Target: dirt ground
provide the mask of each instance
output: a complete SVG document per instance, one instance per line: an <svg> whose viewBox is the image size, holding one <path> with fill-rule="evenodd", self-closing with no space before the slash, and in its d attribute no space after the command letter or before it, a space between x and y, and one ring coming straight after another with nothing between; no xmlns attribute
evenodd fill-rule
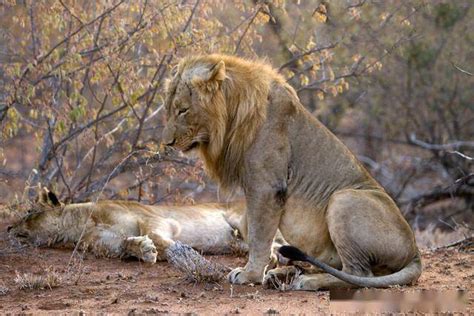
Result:
<svg viewBox="0 0 474 316"><path fill-rule="evenodd" d="M72 265L68 266L72 250L58 249L41 249L29 247L23 248L12 242L6 232L7 222L0 225L0 314L85 314L166 314L170 313L205 314L326 314L331 312L330 294L326 291L314 292L286 292L264 289L260 286L231 286L223 281L218 284L195 284L184 281L181 273L166 263L148 265L135 261L121 261L117 259L99 259L87 254L82 261L74 260ZM442 250L437 252L423 251L424 271L416 286L378 290L384 293L404 295L408 297L414 292L424 290L436 290L442 297L445 290L464 291L466 305L464 313L472 314L474 301L471 284L474 279L473 258L472 254L461 253L455 250ZM20 290L15 282L16 273L43 273L47 270L58 272L63 280L57 288L38 290ZM245 264L245 258L226 256L213 256L207 258L231 267Z"/></svg>

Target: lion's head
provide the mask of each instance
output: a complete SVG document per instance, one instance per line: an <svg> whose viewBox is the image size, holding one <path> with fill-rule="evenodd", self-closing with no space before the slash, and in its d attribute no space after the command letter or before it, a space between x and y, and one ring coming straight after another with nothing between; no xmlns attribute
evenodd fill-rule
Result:
<svg viewBox="0 0 474 316"><path fill-rule="evenodd" d="M174 77L167 85L167 96L165 105L167 110L168 118L167 125L163 133L163 141L166 145L174 147L185 152L198 147L209 143L211 130L210 121L215 121L216 117L220 117L222 113L213 113L209 104L212 100L208 99L211 91L203 91L203 84L213 88L213 93L217 93L218 87L225 78L225 65L223 60L215 64L195 66L190 69L183 70L183 63L179 64L177 73Z"/></svg>
<svg viewBox="0 0 474 316"><path fill-rule="evenodd" d="M185 58L178 64L176 72L167 84L165 103L168 121L163 133L163 143L185 152L195 148L199 151L205 163L206 168L210 175L218 180L225 187L240 183L242 173L243 155L251 144L258 129L266 115L266 105L271 83L275 80L283 80L270 66L261 62L254 62L230 56L213 54L211 55Z"/></svg>
<svg viewBox="0 0 474 316"><path fill-rule="evenodd" d="M48 244L54 240L58 234L61 222L61 214L63 207L54 193L45 188L43 188L39 194L38 199L24 215L10 227L8 227L8 232L12 235L20 240L25 241L32 242L39 246Z"/></svg>

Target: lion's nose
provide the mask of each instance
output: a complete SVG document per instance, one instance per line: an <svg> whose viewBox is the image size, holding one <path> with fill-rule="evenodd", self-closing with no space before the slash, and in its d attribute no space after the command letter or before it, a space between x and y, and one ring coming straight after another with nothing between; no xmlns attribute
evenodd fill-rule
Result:
<svg viewBox="0 0 474 316"><path fill-rule="evenodd" d="M176 143L176 139L172 139L170 140L165 141L167 140L165 140L163 141L166 146L172 146Z"/></svg>
<svg viewBox="0 0 474 316"><path fill-rule="evenodd" d="M167 125L164 129L162 135L162 143L167 146L171 146L174 145L176 140L174 136L176 128L172 125Z"/></svg>

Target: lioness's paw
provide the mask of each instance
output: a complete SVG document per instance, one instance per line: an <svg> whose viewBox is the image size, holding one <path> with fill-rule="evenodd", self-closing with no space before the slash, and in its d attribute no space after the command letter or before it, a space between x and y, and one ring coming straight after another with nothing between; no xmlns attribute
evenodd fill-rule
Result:
<svg viewBox="0 0 474 316"><path fill-rule="evenodd" d="M276 268L268 271L265 275L263 279L263 285L268 288L274 288L281 289L286 287L287 288L291 287L294 281L300 274L300 270L294 266L283 266L285 267Z"/></svg>
<svg viewBox="0 0 474 316"><path fill-rule="evenodd" d="M136 244L137 248L135 255L141 260L148 263L155 263L157 260L157 251L155 246L153 242L149 237L145 235L146 236L128 237L127 242L131 244Z"/></svg>
<svg viewBox="0 0 474 316"><path fill-rule="evenodd" d="M254 284L258 284L262 282L262 275L259 273L255 273L247 271L243 268L234 268L227 276L229 282L233 284L248 284L252 283Z"/></svg>

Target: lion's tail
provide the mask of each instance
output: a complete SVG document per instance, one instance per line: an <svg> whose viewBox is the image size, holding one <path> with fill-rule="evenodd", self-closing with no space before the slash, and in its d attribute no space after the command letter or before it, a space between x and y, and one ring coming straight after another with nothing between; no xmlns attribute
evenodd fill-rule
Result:
<svg viewBox="0 0 474 316"><path fill-rule="evenodd" d="M352 275L332 267L312 257L307 255L297 248L292 246L282 246L279 250L281 255L292 260L308 262L330 274L348 283L362 287L369 287L384 288L396 285L406 285L415 282L421 274L422 270L421 257L418 251L417 254L409 264L399 271L389 275L373 277L363 277Z"/></svg>

